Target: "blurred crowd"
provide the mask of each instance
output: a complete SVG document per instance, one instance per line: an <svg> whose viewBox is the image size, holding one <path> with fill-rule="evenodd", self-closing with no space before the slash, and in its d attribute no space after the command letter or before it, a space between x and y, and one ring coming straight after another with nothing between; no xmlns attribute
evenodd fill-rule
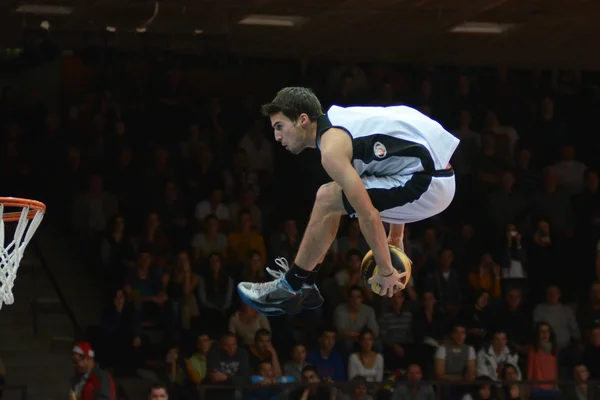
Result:
<svg viewBox="0 0 600 400"><path fill-rule="evenodd" d="M408 104L437 120L462 141L451 162L457 174L457 194L452 206L440 216L406 227L405 250L414 263L410 286L390 299L374 296L361 279L360 263L368 249L357 222L346 218L321 270L318 283L326 300L324 307L293 316L265 317L239 301L235 287L239 281L261 282L272 279L264 266L274 269L294 259L316 188L327 180L313 151L294 159L274 142L268 120L257 113L262 100L269 100L275 93L194 93L187 84L185 68L166 69L160 81L142 95L123 82L107 84L64 106L59 115L48 112L37 97L6 87L0 100L0 116L4 132L1 176L11 194L41 197L70 217L67 231L87 258L87 269L106 287L107 308L86 334L98 362L115 376L160 379L168 384L171 399L197 399L200 386L207 398L271 399L275 398L306 399L467 399L590 398L597 389L586 381L600 378L600 201L597 155L599 144L592 119L600 109L600 88L592 77L569 71L538 74L505 70L473 71L365 66L346 66L336 75L305 71L287 84L311 85L326 106ZM350 382L339 389L324 386L282 390L278 383ZM576 380L575 386L527 382L560 380ZM431 386L425 379L448 383Z"/></svg>

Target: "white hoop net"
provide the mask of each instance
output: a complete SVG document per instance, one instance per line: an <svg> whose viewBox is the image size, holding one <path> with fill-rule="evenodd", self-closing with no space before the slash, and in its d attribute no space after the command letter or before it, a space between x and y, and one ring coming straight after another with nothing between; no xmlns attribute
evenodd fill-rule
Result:
<svg viewBox="0 0 600 400"><path fill-rule="evenodd" d="M5 205L0 202L0 305L0 310L3 304L10 305L14 303L14 297L12 291L19 266L25 252L26 248L43 219L44 215L43 211L38 210L30 221L28 217L30 210L30 206L24 206L21 211L19 219L17 223L12 241L9 244L5 236L5 222L3 218L5 215Z"/></svg>

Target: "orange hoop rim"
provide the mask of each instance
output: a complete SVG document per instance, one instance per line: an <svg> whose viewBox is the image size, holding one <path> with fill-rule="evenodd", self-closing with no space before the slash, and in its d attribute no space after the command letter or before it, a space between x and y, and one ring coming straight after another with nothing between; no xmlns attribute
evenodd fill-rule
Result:
<svg viewBox="0 0 600 400"><path fill-rule="evenodd" d="M30 199L11 197L0 197L0 203L6 207L13 207L17 208L20 207L22 208L29 207L30 211L28 212L27 217L29 220L33 219L38 212L45 213L46 209L46 205L39 201ZM5 212L2 216L3 221L8 222L15 222L19 221L21 216L21 212Z"/></svg>

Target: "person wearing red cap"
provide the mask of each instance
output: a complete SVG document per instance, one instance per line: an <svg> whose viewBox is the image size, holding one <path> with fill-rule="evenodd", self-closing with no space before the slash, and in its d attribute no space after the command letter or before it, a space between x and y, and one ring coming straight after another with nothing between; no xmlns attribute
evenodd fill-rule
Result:
<svg viewBox="0 0 600 400"><path fill-rule="evenodd" d="M86 342L80 342L75 344L72 350L72 356L73 364L77 376L73 378L71 390L71 400L116 400L116 388L115 383L111 375L99 367L94 360L94 352L90 344Z"/></svg>

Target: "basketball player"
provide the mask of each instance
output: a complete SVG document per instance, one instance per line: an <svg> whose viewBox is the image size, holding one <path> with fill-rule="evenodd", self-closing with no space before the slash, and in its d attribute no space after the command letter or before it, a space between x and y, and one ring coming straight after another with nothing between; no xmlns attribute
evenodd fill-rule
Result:
<svg viewBox="0 0 600 400"><path fill-rule="evenodd" d="M303 310L321 307L323 299L315 284L319 267L336 236L341 216L357 217L362 232L374 255L379 270L367 283L381 285L380 295L392 296L394 292L406 288L401 279L407 274L399 272L392 266L388 243L403 248L404 224L429 218L445 210L452 201L455 191L455 178L448 162L460 142L437 122L409 107L403 106L381 107L332 107L324 114L318 98L308 89L300 87L288 87L279 91L271 103L263 105L262 110L270 118L276 140L294 155L307 148L320 149L322 165L333 181L319 188L308 225L293 265L289 268L284 259L276 259L277 264L284 271L266 270L277 279L266 283L240 283L237 288L243 300L265 315L295 314ZM382 221L390 223L390 231L387 239Z"/></svg>

